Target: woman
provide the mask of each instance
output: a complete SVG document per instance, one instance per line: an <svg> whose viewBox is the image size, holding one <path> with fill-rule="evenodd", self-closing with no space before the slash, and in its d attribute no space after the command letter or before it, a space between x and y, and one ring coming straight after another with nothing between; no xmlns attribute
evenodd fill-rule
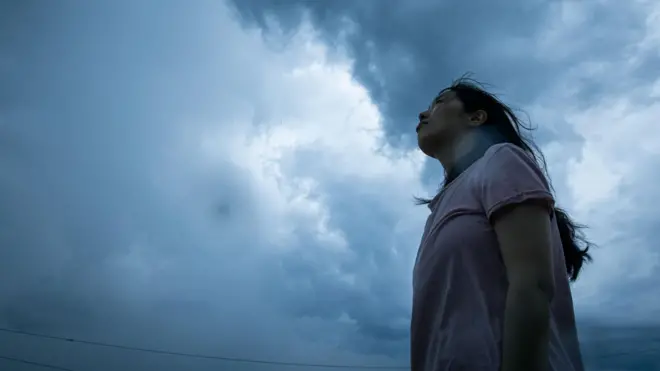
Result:
<svg viewBox="0 0 660 371"><path fill-rule="evenodd" d="M533 144L520 136L521 124L510 108L469 80L463 78L439 94L428 109L420 114L417 130L419 148L427 155L439 160L445 170L445 183L439 194L431 200L420 200L431 209L415 264L413 284L414 288L411 330L411 371L444 371L455 370L478 371L583 371L583 367L578 341L569 281L576 279L584 262L590 260L588 243L565 212L556 208L549 181L545 174L543 157L532 150Z"/></svg>

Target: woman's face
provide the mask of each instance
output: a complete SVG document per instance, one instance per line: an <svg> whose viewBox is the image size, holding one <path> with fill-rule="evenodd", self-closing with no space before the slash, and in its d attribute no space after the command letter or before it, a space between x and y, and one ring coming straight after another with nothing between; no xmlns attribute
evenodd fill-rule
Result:
<svg viewBox="0 0 660 371"><path fill-rule="evenodd" d="M420 120L416 129L419 148L427 155L433 157L445 146L450 145L470 127L470 120L464 109L462 102L457 97L455 92L450 90L446 90L435 98L428 109L419 114Z"/></svg>

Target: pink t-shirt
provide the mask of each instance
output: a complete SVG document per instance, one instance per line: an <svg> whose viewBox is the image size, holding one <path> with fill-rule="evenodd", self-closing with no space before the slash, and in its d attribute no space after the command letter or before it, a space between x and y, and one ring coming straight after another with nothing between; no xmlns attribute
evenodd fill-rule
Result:
<svg viewBox="0 0 660 371"><path fill-rule="evenodd" d="M534 200L547 201L549 208L554 206L554 200L541 170L527 153L512 144L498 144L489 148L484 155L447 186L429 205L432 212L427 221L415 265L413 279L413 311L411 325L411 371L499 371L501 360L501 348L507 286L506 274L495 233L490 222L491 215L503 206ZM552 237L555 295L551 303L549 371L583 371L576 329L572 298L558 228L554 222Z"/></svg>

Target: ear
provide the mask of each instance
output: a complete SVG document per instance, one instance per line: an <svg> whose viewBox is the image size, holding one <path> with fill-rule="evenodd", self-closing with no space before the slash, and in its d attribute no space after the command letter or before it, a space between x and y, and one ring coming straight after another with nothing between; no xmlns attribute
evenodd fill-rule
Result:
<svg viewBox="0 0 660 371"><path fill-rule="evenodd" d="M475 127L479 126L483 124L487 121L488 116L485 110L478 110L477 111L471 114L470 115L470 125Z"/></svg>

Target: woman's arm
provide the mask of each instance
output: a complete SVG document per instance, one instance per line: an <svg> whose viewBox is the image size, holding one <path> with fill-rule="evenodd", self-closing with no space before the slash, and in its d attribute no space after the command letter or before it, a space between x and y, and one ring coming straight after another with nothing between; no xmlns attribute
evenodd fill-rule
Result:
<svg viewBox="0 0 660 371"><path fill-rule="evenodd" d="M491 219L497 236L507 274L509 284L507 296L504 323L502 366L501 371L546 371L548 360L550 300L553 294L553 281L550 238L551 228L548 204L528 203L510 205L499 211Z"/></svg>

